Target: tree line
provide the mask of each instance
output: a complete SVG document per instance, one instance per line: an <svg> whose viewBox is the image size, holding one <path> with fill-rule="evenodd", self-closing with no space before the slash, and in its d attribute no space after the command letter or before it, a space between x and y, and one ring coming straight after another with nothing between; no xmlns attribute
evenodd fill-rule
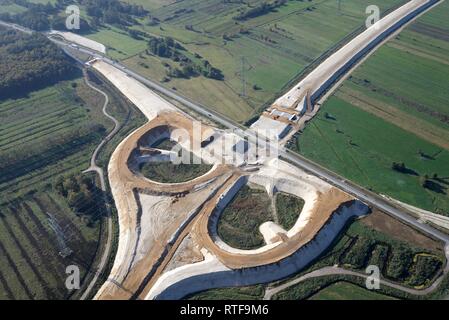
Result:
<svg viewBox="0 0 449 320"><path fill-rule="evenodd" d="M194 61L181 51L187 51L181 45L169 37L161 38L150 36L150 39L148 43L148 51L157 56L167 58L180 63L180 68L175 68L169 67L167 74L168 76L176 78L188 78L202 75L208 78L218 80L223 80L224 76L220 70L212 66L209 61L202 59L203 58L196 54L195 56L199 61Z"/></svg>
<svg viewBox="0 0 449 320"><path fill-rule="evenodd" d="M283 5L288 1L286 0L276 0L273 2L264 2L256 7L245 10L244 10L234 17L235 20L240 20L238 21L246 20L267 14L273 11L277 8Z"/></svg>

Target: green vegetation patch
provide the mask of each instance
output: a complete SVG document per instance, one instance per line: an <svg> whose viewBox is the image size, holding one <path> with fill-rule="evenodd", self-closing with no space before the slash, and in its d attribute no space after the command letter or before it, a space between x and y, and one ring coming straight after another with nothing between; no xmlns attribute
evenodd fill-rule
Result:
<svg viewBox="0 0 449 320"><path fill-rule="evenodd" d="M213 289L201 292L190 296L188 299L193 300L262 300L264 293L264 285L257 285L255 286L244 287L234 288L227 288Z"/></svg>
<svg viewBox="0 0 449 320"><path fill-rule="evenodd" d="M167 138L168 139L163 139L159 141L158 141L151 146L153 148L165 150L172 150L177 144L177 142Z"/></svg>
<svg viewBox="0 0 449 320"><path fill-rule="evenodd" d="M276 208L278 220L280 225L286 230L290 230L294 225L299 217L304 205L304 200L295 196L289 194L281 193L277 193L276 196Z"/></svg>
<svg viewBox="0 0 449 320"><path fill-rule="evenodd" d="M212 165L206 164L199 159L195 160L196 156L191 152L190 153L182 149L179 151L184 152L189 155L190 163L185 163L175 164L169 161L163 162L145 162L140 165L140 170L143 176L144 176L151 180L162 183L180 183L190 181L207 173L212 169ZM172 144L166 142L164 144ZM194 164L199 162L199 164Z"/></svg>
<svg viewBox="0 0 449 320"><path fill-rule="evenodd" d="M308 299L315 300L392 300L395 298L381 294L373 290L369 290L353 284L351 283L341 281L333 284L321 290Z"/></svg>
<svg viewBox="0 0 449 320"><path fill-rule="evenodd" d="M366 226L361 221L355 221L349 228L345 234L352 240L347 242L345 249L339 254L338 263L348 268L362 271L369 265L375 265L379 267L383 276L388 279L408 285L413 287L418 286L427 286L438 274L443 264L444 258L441 252L436 252L423 248L412 245L404 241L399 241Z"/></svg>
<svg viewBox="0 0 449 320"><path fill-rule="evenodd" d="M229 245L235 248L242 249L254 249L263 246L265 242L263 236L259 231L259 227L262 223L273 220L271 209L271 202L265 190L253 189L245 185L241 189L235 196L222 213L218 222L218 234L221 239Z"/></svg>

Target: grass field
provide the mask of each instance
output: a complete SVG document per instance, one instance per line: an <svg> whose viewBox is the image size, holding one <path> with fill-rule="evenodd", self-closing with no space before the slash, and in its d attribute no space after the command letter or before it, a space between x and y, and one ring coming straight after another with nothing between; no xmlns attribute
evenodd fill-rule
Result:
<svg viewBox="0 0 449 320"><path fill-rule="evenodd" d="M107 47L108 53L112 58L120 60L122 59L131 57L143 51L147 48L147 44L143 41L136 40L132 38L125 32L117 28L110 26L106 28L102 28L97 32L93 34L86 36L91 39L99 42L103 44Z"/></svg>
<svg viewBox="0 0 449 320"><path fill-rule="evenodd" d="M323 289L308 299L313 300L391 300L395 298L380 294L373 290L369 290L353 284L345 282L337 282Z"/></svg>
<svg viewBox="0 0 449 320"><path fill-rule="evenodd" d="M79 78L71 82L63 82L39 91L32 92L29 97L5 101L0 104L0 156L3 160L1 166L0 190L2 207L1 232L2 236L1 241L2 285L7 298L43 299L48 298L61 299L69 297L71 293L64 286L65 268L72 263L80 266L81 274L84 278L94 258L100 236L100 224L87 228L84 218L76 215L68 207L64 199L51 190L51 184L54 178L61 174L79 173L86 168L94 146L100 139L102 130L110 126L99 117L99 98L88 89ZM73 253L65 258L59 254L67 246ZM102 205L101 195L98 195L98 206Z"/></svg>
<svg viewBox="0 0 449 320"><path fill-rule="evenodd" d="M438 193L422 187L422 180L426 174L431 177L435 174L443 178L449 177L449 152L414 135L372 114L362 110L337 97L332 97L324 106L322 111L317 116L308 126L298 140L299 149L302 154L353 181L382 194L386 194L404 202L433 211L448 214L449 199L446 193ZM406 174L392 170L392 162L404 162L408 168L416 171L418 175ZM324 111L328 112L335 120L331 120L325 117ZM421 156L420 150L432 158L428 158ZM440 183L445 187L447 179L442 179Z"/></svg>

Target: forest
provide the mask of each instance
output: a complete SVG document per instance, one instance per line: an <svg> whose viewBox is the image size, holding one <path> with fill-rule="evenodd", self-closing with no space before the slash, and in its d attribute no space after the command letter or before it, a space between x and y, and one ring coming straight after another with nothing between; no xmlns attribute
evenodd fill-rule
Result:
<svg viewBox="0 0 449 320"><path fill-rule="evenodd" d="M30 91L39 89L65 79L69 79L75 75L75 69L71 63L68 63L68 57L55 45L42 35L36 34L29 35L17 32L17 31L0 28L0 100L24 95Z"/></svg>

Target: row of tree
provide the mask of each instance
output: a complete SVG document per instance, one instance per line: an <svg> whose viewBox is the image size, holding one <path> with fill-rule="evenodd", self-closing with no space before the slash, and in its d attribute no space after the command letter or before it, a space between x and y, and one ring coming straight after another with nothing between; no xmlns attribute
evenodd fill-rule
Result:
<svg viewBox="0 0 449 320"><path fill-rule="evenodd" d="M243 11L233 18L236 20L245 20L257 17L271 12L277 8L283 5L288 1L286 0L276 0L273 2L265 2L253 8L248 9Z"/></svg>
<svg viewBox="0 0 449 320"><path fill-rule="evenodd" d="M178 43L169 37L162 38L150 37L148 44L148 51L153 54L160 57L169 58L176 62L180 62L180 68L173 68L169 67L167 74L168 76L178 78L188 78L202 75L208 78L219 80L223 80L223 75L221 71L211 65L209 61L202 59L198 54L196 57L200 62L195 62L184 54L185 49Z"/></svg>

